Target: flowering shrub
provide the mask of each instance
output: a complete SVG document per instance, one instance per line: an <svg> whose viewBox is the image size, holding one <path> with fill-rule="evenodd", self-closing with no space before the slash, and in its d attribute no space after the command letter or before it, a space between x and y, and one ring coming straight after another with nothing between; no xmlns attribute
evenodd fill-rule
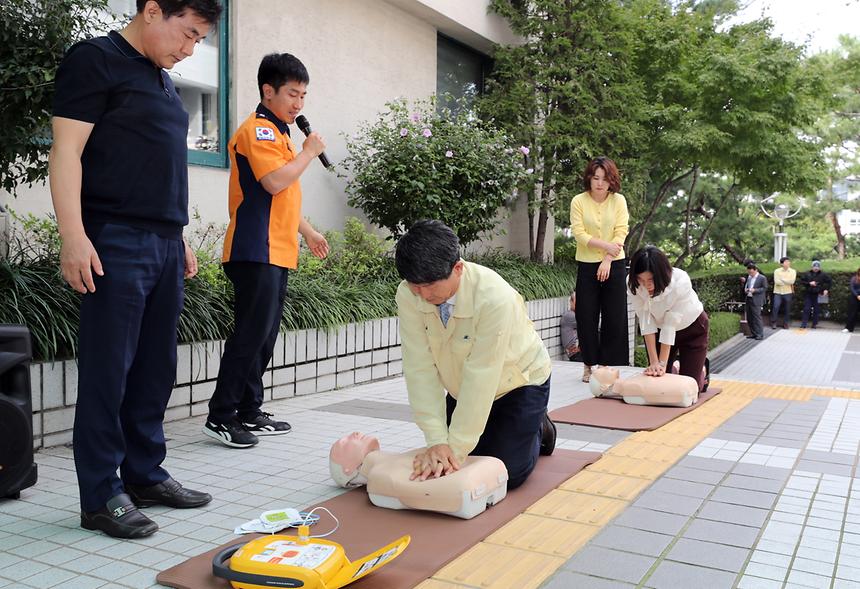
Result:
<svg viewBox="0 0 860 589"><path fill-rule="evenodd" d="M374 224L387 229L396 237L402 234L417 220L431 218L443 221L455 230L463 244L474 241L482 233L492 230L500 220L499 210L514 194L517 185L527 173L523 166L524 152L509 145L508 139L502 132L479 120L466 109L437 112L434 98L410 106L403 100L391 102L375 122L363 124L355 135L345 137L349 155L342 163L351 173L347 185L350 205L360 208Z"/></svg>

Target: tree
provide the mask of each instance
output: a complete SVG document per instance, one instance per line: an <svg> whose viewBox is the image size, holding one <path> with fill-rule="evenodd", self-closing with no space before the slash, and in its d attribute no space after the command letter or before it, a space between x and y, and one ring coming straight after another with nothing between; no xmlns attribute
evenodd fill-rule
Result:
<svg viewBox="0 0 860 589"><path fill-rule="evenodd" d="M50 148L50 116L55 72L67 48L76 41L108 27L107 12L107 0L3 0L0 4L0 86L0 127L3 131L3 139L0 143L0 188L14 194L18 185L38 182L47 176L47 154Z"/></svg>
<svg viewBox="0 0 860 589"><path fill-rule="evenodd" d="M463 246L473 241L482 233L492 231L499 222L498 210L509 201L525 172L520 151L514 148L504 133L478 119L466 108L437 111L433 100L411 106L404 101L387 103L388 111L381 114L376 122L364 124L357 133L345 139L349 154L342 164L353 173L346 182L350 205L361 208L372 222L387 229L397 238L417 220L430 218L439 219L455 230Z"/></svg>
<svg viewBox="0 0 860 589"><path fill-rule="evenodd" d="M825 147L825 154L828 177L826 187L815 208L828 219L835 234L837 257L843 260L846 254L846 241L837 217L840 210L853 207L849 204L839 199L833 187L860 173L860 97L860 39L841 35L838 49L813 56L810 60L810 67L824 72L832 88L832 109L817 120L811 133L820 138Z"/></svg>
<svg viewBox="0 0 860 589"><path fill-rule="evenodd" d="M625 193L642 181L638 170L637 155L641 147L643 109L641 86L631 67L631 40L623 23L618 2L602 0L492 0L491 9L507 19L513 31L526 40L524 44L495 47L494 68L486 86L486 97L478 104L482 115L491 119L528 148L527 166L535 171L521 187L528 194L530 254L535 261L544 259L543 245L549 216L553 211L566 218L565 208L572 196L581 191L581 173L590 159L600 155L612 156L625 175Z"/></svg>
<svg viewBox="0 0 860 589"><path fill-rule="evenodd" d="M737 194L782 192L811 193L824 178L820 142L801 132L825 109L821 95L825 87L821 76L803 66L801 48L771 36L771 23L765 19L727 28L719 27L730 3L721 3L720 10L705 10L715 5L683 2L674 7L666 0L634 0L627 3L629 22L637 38L635 65L645 87L645 98L650 110L646 126L648 151L642 155L650 177L642 208L631 211L635 222L628 238L628 251L636 250L644 240L654 219L665 214L675 218L680 229L681 247L675 263L682 266L709 244L708 235L736 201ZM663 207L668 197L681 189L686 192L685 206ZM721 183L701 182L702 177L721 178Z"/></svg>

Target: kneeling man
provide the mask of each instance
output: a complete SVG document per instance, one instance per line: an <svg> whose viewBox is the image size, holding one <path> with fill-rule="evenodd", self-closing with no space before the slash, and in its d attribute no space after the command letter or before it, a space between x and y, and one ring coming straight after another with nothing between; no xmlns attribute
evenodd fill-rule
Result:
<svg viewBox="0 0 860 589"><path fill-rule="evenodd" d="M522 297L493 270L460 259L459 239L449 227L436 220L417 221L397 244L395 262L402 281L396 293L405 377L410 403L416 422L425 435L427 450L415 456L412 479L424 480L457 471L467 455L493 456L503 461L509 473L508 490L521 485L536 466L538 454L551 454L555 444L555 427L546 413L550 387L551 362L545 346L528 317Z"/></svg>

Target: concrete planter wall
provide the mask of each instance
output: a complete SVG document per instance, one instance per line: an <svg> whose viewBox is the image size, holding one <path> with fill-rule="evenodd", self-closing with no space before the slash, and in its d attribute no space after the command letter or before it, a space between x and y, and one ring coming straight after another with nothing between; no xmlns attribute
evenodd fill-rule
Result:
<svg viewBox="0 0 860 589"><path fill-rule="evenodd" d="M401 351L397 318L393 317L343 326L332 331L306 330L281 333L276 344L273 359L264 378L266 401L344 388L352 385L402 375ZM77 391L77 365L75 360L32 364L31 369L33 409L34 448L47 447L69 443L71 439ZM164 420L169 421L206 414L208 410L207 403L213 392L218 371L223 341L179 345L176 383ZM567 297L527 302L528 312L554 360L562 357L559 332L560 316L567 308Z"/></svg>

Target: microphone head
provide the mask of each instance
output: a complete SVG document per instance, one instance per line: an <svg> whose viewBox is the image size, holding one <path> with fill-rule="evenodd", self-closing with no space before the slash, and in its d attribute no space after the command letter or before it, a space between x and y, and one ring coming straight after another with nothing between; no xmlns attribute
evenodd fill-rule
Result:
<svg viewBox="0 0 860 589"><path fill-rule="evenodd" d="M295 122L301 131L306 135L307 135L311 132L311 128L308 119L303 115L298 115L295 120Z"/></svg>

